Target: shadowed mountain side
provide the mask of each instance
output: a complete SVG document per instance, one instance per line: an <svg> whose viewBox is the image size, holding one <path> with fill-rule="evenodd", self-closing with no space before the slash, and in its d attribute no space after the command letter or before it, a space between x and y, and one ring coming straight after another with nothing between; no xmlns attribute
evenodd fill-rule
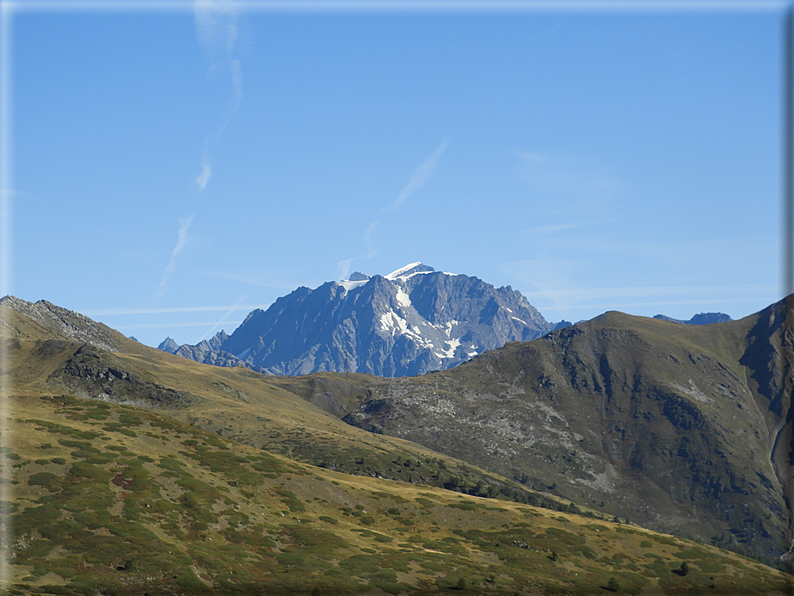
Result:
<svg viewBox="0 0 794 596"><path fill-rule="evenodd" d="M704 326L683 325L611 312L527 343L511 343L451 370L419 377L376 381L370 388L374 395L349 413L344 420L371 431L401 437L516 479L538 489L551 489L581 504L611 503L615 513L650 527L778 557L789 548L790 507L787 503L790 473L791 320L792 296L757 314L738 321Z"/></svg>

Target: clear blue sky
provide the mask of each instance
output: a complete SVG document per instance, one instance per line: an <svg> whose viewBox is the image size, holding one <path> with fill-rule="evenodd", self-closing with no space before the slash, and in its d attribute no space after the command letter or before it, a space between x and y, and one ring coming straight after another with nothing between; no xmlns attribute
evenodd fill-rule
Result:
<svg viewBox="0 0 794 596"><path fill-rule="evenodd" d="M203 1L172 11L19 10L13 19L13 220L11 293L30 301L42 299L85 313L153 346L169 335L180 343L194 343L223 328L230 333L254 306L264 307L301 285L313 287L356 271L385 274L412 261L521 290L549 321L589 319L607 310L688 318L697 313L721 311L739 319L781 298L781 9L750 11L379 11L269 12L250 5Z"/></svg>

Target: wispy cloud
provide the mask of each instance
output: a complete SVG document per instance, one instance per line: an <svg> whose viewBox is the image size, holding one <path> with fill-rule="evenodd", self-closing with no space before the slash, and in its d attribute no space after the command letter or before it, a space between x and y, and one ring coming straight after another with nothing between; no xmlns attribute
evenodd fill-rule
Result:
<svg viewBox="0 0 794 596"><path fill-rule="evenodd" d="M200 321L196 322L179 322L157 323L145 323L128 325L124 324L114 325L114 328L120 331L136 331L154 329L164 329L190 327L204 327L215 324L211 321ZM244 320L237 320L235 321L223 321L231 327L238 327Z"/></svg>
<svg viewBox="0 0 794 596"><path fill-rule="evenodd" d="M395 201L384 209L394 211L398 210L402 205L413 193L426 184L435 171L437 164L447 147L449 143L448 139L444 139L438 147L433 152L413 173L408 183L401 192Z"/></svg>
<svg viewBox="0 0 794 596"><path fill-rule="evenodd" d="M338 262L337 267L337 272L336 279L347 279L349 275L351 265L354 259L350 258Z"/></svg>
<svg viewBox="0 0 794 596"><path fill-rule="evenodd" d="M147 307L127 307L100 309L83 309L79 311L88 316L94 317L99 316L118 316L139 315L162 314L190 313L195 312L219 312L229 310L233 308L239 311L249 311L259 309L265 309L270 305L266 304L236 304L234 305L202 306L190 307L169 307L165 308ZM213 323L200 323L204 325Z"/></svg>
<svg viewBox="0 0 794 596"><path fill-rule="evenodd" d="M187 218L179 220L178 240L176 245L173 250L168 264L166 268L159 286L156 291L154 296L158 297L164 294L167 288L169 282L176 268L177 262L177 258L184 248L188 238L188 233L193 221L192 215Z"/></svg>
<svg viewBox="0 0 794 596"><path fill-rule="evenodd" d="M295 271L289 270L276 269L266 270L238 271L205 271L204 274L213 277L231 280L242 283L260 287L291 291L297 287L303 285L310 285L318 281L321 283L326 280L307 280L297 276Z"/></svg>
<svg viewBox="0 0 794 596"><path fill-rule="evenodd" d="M376 221L369 224L369 225L364 235L364 240L367 247L367 251L365 257L355 257L342 260L337 263L337 279L347 279L351 268L352 262L356 260L371 259L375 257L376 253L373 237L375 228L380 224Z"/></svg>
<svg viewBox="0 0 794 596"><path fill-rule="evenodd" d="M413 172L408 183L403 189L393 203L383 207L382 211L397 211L413 193L426 184L433 174L441 157L449 144L448 139L444 139L428 158ZM349 273L352 262L359 259L372 259L377 254L373 237L375 229L380 224L379 220L370 223L365 232L364 239L367 249L366 256L346 259L338 262L337 270L339 279L345 279Z"/></svg>
<svg viewBox="0 0 794 596"><path fill-rule="evenodd" d="M228 69L231 80L232 93L228 104L223 112L214 132L205 139L201 170L195 182L201 192L208 185L212 172L210 161L210 147L213 141L221 137L243 101L242 70L240 60L234 57L235 46L238 35L237 21L239 14L236 3L229 0L194 0L194 17L198 41L208 61L210 76L214 78L219 71Z"/></svg>
<svg viewBox="0 0 794 596"><path fill-rule="evenodd" d="M197 178L196 182L200 190L203 190L207 185L211 176L212 172L211 166L209 162L209 158L206 156L204 160L203 160L201 172Z"/></svg>
<svg viewBox="0 0 794 596"><path fill-rule="evenodd" d="M220 137L224 132L230 123L233 116L238 110L242 103L243 98L242 75L241 64L239 59L230 59L229 64L232 83L232 95L228 105L223 113L216 131L216 137Z"/></svg>
<svg viewBox="0 0 794 596"><path fill-rule="evenodd" d="M195 0L193 4L194 12L194 19L198 41L207 59L210 69L210 75L214 76L233 55L238 34L237 20L239 15L239 11L236 3L230 0Z"/></svg>
<svg viewBox="0 0 794 596"><path fill-rule="evenodd" d="M367 247L367 253L365 258L369 259L375 257L376 251L373 241L373 233L379 222L372 222L369 226L366 232L364 237Z"/></svg>
<svg viewBox="0 0 794 596"><path fill-rule="evenodd" d="M536 227L525 231L528 236L551 234L571 230L593 225L601 222L591 221L587 221L585 222L573 222L561 224L554 224Z"/></svg>
<svg viewBox="0 0 794 596"><path fill-rule="evenodd" d="M509 276L518 281L529 291L521 290L526 295L530 293L536 296L548 296L553 292L562 288L568 289L579 287L578 279L589 264L587 260L559 257L540 256L536 258L502 264L501 269Z"/></svg>
<svg viewBox="0 0 794 596"><path fill-rule="evenodd" d="M777 289L776 284L727 284L725 285L716 285L656 286L627 286L592 288L581 288L558 290L547 290L543 292L527 292L527 297L545 297L557 299L571 299L584 302L589 302L595 299L601 300L609 298L635 299L640 298L657 298L681 296L698 297L705 295L726 296L739 295L739 298L726 298L730 300L744 300L746 295L761 295Z"/></svg>
<svg viewBox="0 0 794 596"><path fill-rule="evenodd" d="M699 305L699 310L721 310L719 305L757 302L762 305L774 298L777 287L775 283L715 284L700 283L696 280L689 284L614 286L590 286L584 279L591 264L586 260L546 257L501 264L502 271L518 282L517 287L529 301L545 315L554 314L577 320L600 314L604 309L621 310L639 308L645 310L674 306Z"/></svg>

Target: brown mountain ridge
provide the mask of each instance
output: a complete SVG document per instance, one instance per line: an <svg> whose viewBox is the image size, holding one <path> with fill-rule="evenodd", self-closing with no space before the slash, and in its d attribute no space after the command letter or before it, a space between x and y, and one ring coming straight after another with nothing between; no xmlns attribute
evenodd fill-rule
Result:
<svg viewBox="0 0 794 596"><path fill-rule="evenodd" d="M400 437L516 479L538 490L549 490L581 504L611 503L611 512L656 529L772 556L781 556L789 549L791 533L791 484L792 296L754 315L735 321L703 326L685 325L611 312L527 343L512 343L478 357L454 369L414 378L380 379L369 385L370 396L348 412L343 420L374 432Z"/></svg>

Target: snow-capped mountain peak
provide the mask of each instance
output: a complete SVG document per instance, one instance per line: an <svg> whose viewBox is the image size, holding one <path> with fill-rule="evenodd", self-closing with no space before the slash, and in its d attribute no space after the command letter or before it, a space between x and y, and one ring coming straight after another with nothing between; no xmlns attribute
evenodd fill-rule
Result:
<svg viewBox="0 0 794 596"><path fill-rule="evenodd" d="M386 376L414 375L455 366L487 350L498 348L510 341L534 339L550 331L552 327L521 294L508 287L497 288L474 277L440 272L417 261L383 276L370 276L356 272L347 280L324 284L315 289L301 288L278 300L266 311L253 311L232 335L210 345L206 342L196 346L181 346L178 354L205 362L216 352L227 355L228 366L244 363L252 368L275 374L298 375L319 371L362 372Z"/></svg>

